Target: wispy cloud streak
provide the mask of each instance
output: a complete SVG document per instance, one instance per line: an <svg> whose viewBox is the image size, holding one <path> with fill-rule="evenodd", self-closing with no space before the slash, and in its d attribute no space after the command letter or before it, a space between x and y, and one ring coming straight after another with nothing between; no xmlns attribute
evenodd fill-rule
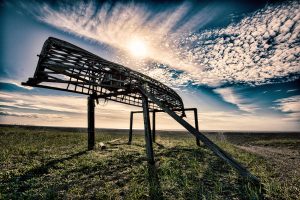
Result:
<svg viewBox="0 0 300 200"><path fill-rule="evenodd" d="M120 50L117 62L142 70L147 68L148 62L132 59L128 54L128 41L135 37L143 38L149 47L147 58L185 72L181 76L183 85L187 79L192 79L195 83L216 86L225 83L239 83L262 84L274 81L279 78L284 78L279 81L288 81L299 77L300 69L299 58L300 6L299 2L290 2L279 5L271 5L248 16L238 23L222 29L215 29L198 33L202 26L212 21L223 8L214 4L203 8L197 12L192 12L192 7L190 3L185 3L170 8L158 9L149 8L142 4L126 4L118 3L112 6L106 3L98 7L94 2L66 6L62 4L57 10L46 4L30 6L32 13L40 20L53 26L86 38L110 45ZM168 71L161 73L168 76Z"/></svg>
<svg viewBox="0 0 300 200"><path fill-rule="evenodd" d="M288 119L286 120L291 120L300 122L300 95L295 95L297 96L292 96L287 98L279 99L275 101L274 100L275 105L273 108L273 109L278 110L284 113L288 116Z"/></svg>
<svg viewBox="0 0 300 200"><path fill-rule="evenodd" d="M236 105L240 110L246 112L253 113L260 108L256 105L250 102L245 98L244 98L236 93L232 88L218 88L213 91L220 95L226 102Z"/></svg>

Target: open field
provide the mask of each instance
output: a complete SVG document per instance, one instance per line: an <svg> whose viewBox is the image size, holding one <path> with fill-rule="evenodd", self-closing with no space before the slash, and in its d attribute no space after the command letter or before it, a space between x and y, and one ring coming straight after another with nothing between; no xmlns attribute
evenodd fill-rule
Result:
<svg viewBox="0 0 300 200"><path fill-rule="evenodd" d="M127 132L123 130L107 130L97 131L96 142L104 142L108 147L103 150L98 148L93 151L86 151L87 143L87 137L84 129L65 129L1 126L0 137L0 199L89 199L93 198L100 199L257 199L261 198L270 199L299 199L300 193L300 134L294 133L287 134L281 133L249 134L243 133L206 133L217 143L261 179L265 190L253 186L240 178L234 169L215 156L203 146L197 148L194 138L182 132L159 131L157 138L157 142L154 146L156 163L154 167L147 164L144 143L144 138L140 131L134 132L133 145L127 145Z"/></svg>

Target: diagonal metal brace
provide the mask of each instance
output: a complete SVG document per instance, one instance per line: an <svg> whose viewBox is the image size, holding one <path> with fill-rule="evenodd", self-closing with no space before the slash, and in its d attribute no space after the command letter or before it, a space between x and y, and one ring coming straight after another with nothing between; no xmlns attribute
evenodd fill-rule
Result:
<svg viewBox="0 0 300 200"><path fill-rule="evenodd" d="M146 96L163 110L184 127L193 135L198 139L202 141L207 147L208 148L219 157L225 161L239 172L241 176L246 178L252 181L256 184L260 184L260 180L255 176L250 173L246 168L239 163L226 152L219 147L203 134L196 129L183 119L179 116L173 111L171 110L162 103L150 93L145 90L142 86L139 86L139 89L142 94Z"/></svg>

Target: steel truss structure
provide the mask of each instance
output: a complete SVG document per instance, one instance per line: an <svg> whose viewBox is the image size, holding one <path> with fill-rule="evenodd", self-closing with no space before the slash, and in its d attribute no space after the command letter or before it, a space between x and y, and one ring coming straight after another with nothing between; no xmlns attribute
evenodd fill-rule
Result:
<svg viewBox="0 0 300 200"><path fill-rule="evenodd" d="M143 108L146 149L149 164L154 164L153 142L151 132L149 112L164 112L168 114L195 136L198 145L199 140L203 142L210 150L233 167L244 177L259 184L259 180L233 158L204 135L198 129L198 122L195 128L184 120L185 110L181 97L173 90L160 82L145 75L118 64L111 62L65 41L51 37L46 40L43 46L33 78L29 78L28 81L22 84L28 86L45 88L77 93L88 95L88 149L91 150L95 147L95 125L94 112L95 102L100 98ZM133 113L131 113L131 132L132 130L132 119ZM155 113L154 116L154 126L155 128ZM195 120L198 120L195 115Z"/></svg>
<svg viewBox="0 0 300 200"><path fill-rule="evenodd" d="M169 108L179 110L181 116L185 116L183 109L184 107L181 97L175 91L163 84L143 74L118 64L106 60L87 51L65 41L51 37L46 40L43 46L35 73L33 78L30 78L24 85L53 89L89 95L93 96L96 100L101 98L135 106L142 107L142 98L138 88L140 86L155 96ZM158 108L155 103L149 100L149 106L153 109Z"/></svg>

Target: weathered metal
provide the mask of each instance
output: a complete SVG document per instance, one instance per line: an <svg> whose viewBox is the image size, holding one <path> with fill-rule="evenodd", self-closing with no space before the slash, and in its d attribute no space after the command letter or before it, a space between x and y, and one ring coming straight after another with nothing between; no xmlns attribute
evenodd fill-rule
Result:
<svg viewBox="0 0 300 200"><path fill-rule="evenodd" d="M181 97L173 90L160 82L145 75L118 64L108 61L65 41L50 37L45 42L41 52L36 70L33 78L22 84L24 85L84 94L89 96L88 101L88 148L91 149L95 146L94 117L94 101L100 98L140 107L143 107L146 146L147 154L149 163L153 164L154 160L149 113L149 109L154 110L159 108L168 114L184 127L199 140L200 140L219 157L236 169L240 174L253 180L258 181L258 179L254 176L244 167L240 164L227 153L210 140L198 130L198 125L197 114L195 111L195 128L181 118L185 116L184 107ZM131 143L132 137L132 114L130 124L131 129L129 143Z"/></svg>
<svg viewBox="0 0 300 200"><path fill-rule="evenodd" d="M95 107L95 101L93 97L91 96L89 96L88 99L88 106L87 104L88 110L88 114L87 112L88 118L88 150L93 150L95 146L95 111L94 113Z"/></svg>
<svg viewBox="0 0 300 200"><path fill-rule="evenodd" d="M144 125L145 137L146 149L148 160L148 161L150 164L154 164L155 163L154 158L153 147L151 134L150 119L149 114L149 110L148 97L143 95L142 94L143 107L143 111Z"/></svg>
<svg viewBox="0 0 300 200"><path fill-rule="evenodd" d="M133 112L130 112L130 122L129 137L128 144L131 144L132 142L132 137L133 123Z"/></svg>
<svg viewBox="0 0 300 200"><path fill-rule="evenodd" d="M198 118L198 113L196 108L194 108L194 115L195 129L199 131ZM196 142L197 146L200 146L200 141L197 137L196 139Z"/></svg>
<svg viewBox="0 0 300 200"><path fill-rule="evenodd" d="M152 134L153 142L155 142L156 132L156 113L162 112L166 112L163 110L154 109L149 111L151 113L152 111ZM143 113L143 111L131 111L130 114L130 120L129 137L128 144L131 144L132 140L133 126L133 114ZM198 121L198 117L197 108L184 108L184 112L191 111L193 111L194 115L195 128L199 131ZM200 146L200 142L199 139L196 138L196 142L197 146ZM174 110L172 111L176 111L178 110Z"/></svg>
<svg viewBox="0 0 300 200"><path fill-rule="evenodd" d="M152 113L152 134L153 142L155 142L156 138L156 113L155 108Z"/></svg>
<svg viewBox="0 0 300 200"><path fill-rule="evenodd" d="M203 134L199 132L196 128L192 127L190 124L180 117L173 111L171 110L167 107L162 104L156 97L149 93L141 86L140 89L141 93L148 97L150 99L154 102L163 110L184 127L192 134L198 139L202 141L205 145L219 157L221 158L237 170L240 174L242 176L254 181L254 182L259 183L259 182L258 178L253 175L243 166L239 163L226 152L219 147Z"/></svg>
<svg viewBox="0 0 300 200"><path fill-rule="evenodd" d="M92 96L96 99L101 98L135 106L142 107L142 98L140 93L137 89L139 85L145 85L145 89L161 100L165 105L171 109L179 109L178 113L182 116L185 116L183 109L184 107L181 97L172 89L152 78L143 74L118 64L106 60L74 45L64 41L51 37L49 37L44 44L41 52L36 70L33 78L29 78L29 80L22 85L25 85L78 93ZM153 109L157 108L156 104L149 100L149 107Z"/></svg>

